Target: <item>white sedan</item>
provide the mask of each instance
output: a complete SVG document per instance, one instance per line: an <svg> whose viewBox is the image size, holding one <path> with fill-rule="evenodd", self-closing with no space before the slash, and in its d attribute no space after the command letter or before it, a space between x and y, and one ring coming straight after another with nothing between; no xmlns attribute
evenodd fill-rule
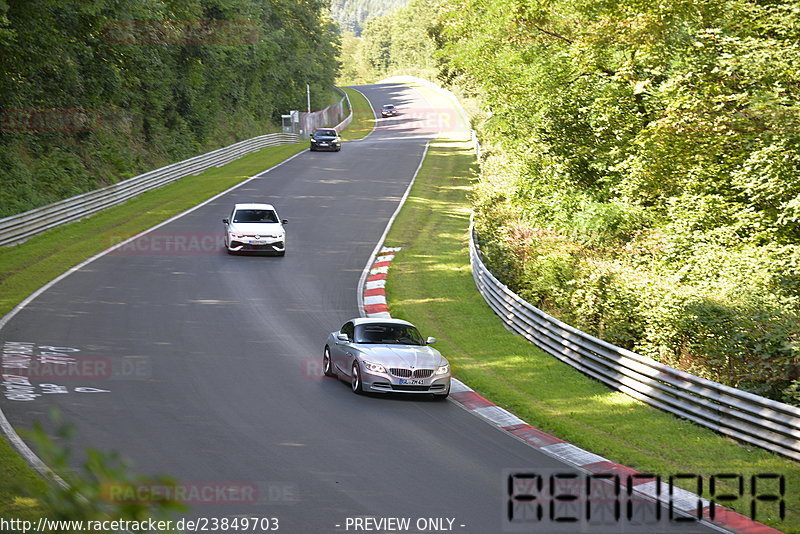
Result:
<svg viewBox="0 0 800 534"><path fill-rule="evenodd" d="M283 225L288 223L286 219L281 220L273 206L269 204L249 203L235 204L229 217L222 220L225 226L224 242L227 252L231 254L241 252L261 252L272 253L279 256L284 256L286 248L286 233Z"/></svg>

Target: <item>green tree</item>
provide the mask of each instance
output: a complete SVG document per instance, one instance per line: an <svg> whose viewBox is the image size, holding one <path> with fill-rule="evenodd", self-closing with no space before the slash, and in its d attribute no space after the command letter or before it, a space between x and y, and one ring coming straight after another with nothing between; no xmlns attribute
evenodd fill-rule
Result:
<svg viewBox="0 0 800 534"><path fill-rule="evenodd" d="M442 79L470 88L491 117L480 125L485 151L476 197L477 222L488 256L507 282L547 308L594 333L709 377L776 395L797 375L800 305L797 262L800 165L798 117L800 49L796 48L799 14L793 1L751 2L740 0L685 0L664 4L625 0L619 2L491 0L440 1L433 31Z"/></svg>
<svg viewBox="0 0 800 534"><path fill-rule="evenodd" d="M128 177L134 174L248 137L275 130L280 114L305 105L305 84L311 84L315 108L327 105L328 93L337 72L338 33L328 15L329 5L325 0L145 0L124 4L113 0L1 0L0 5L0 216L10 215Z"/></svg>

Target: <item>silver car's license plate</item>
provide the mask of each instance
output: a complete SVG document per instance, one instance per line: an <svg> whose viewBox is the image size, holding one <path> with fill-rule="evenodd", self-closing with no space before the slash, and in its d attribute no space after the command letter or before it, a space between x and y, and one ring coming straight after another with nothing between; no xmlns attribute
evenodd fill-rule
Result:
<svg viewBox="0 0 800 534"><path fill-rule="evenodd" d="M400 382L401 385L425 385L425 384L424 380L418 379L401 379Z"/></svg>

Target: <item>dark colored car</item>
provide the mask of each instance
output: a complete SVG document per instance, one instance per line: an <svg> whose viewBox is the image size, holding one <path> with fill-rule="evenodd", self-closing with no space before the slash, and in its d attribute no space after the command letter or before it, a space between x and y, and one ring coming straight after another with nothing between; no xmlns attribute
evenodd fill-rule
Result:
<svg viewBox="0 0 800 534"><path fill-rule="evenodd" d="M393 104L387 104L382 106L381 113L382 117L396 116L398 115L398 111Z"/></svg>
<svg viewBox="0 0 800 534"><path fill-rule="evenodd" d="M310 137L310 151L325 150L332 150L337 152L341 150L341 139L335 129L331 128L323 128L314 130Z"/></svg>

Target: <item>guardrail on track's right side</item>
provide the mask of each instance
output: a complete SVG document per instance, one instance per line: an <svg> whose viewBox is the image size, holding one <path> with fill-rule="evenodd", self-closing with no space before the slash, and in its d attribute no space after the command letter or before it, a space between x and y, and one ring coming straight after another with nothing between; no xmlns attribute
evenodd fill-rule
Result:
<svg viewBox="0 0 800 534"><path fill-rule="evenodd" d="M297 134L276 133L264 135L249 139L133 177L115 184L19 214L0 219L0 247L19 243L37 234L66 223L81 219L106 208L119 204L142 193L165 185L180 178L196 174L214 166L219 167L249 153L265 147L298 142Z"/></svg>
<svg viewBox="0 0 800 534"><path fill-rule="evenodd" d="M472 223L469 234L470 261L476 286L487 303L508 328L560 360L615 389L644 402L718 432L796 460L800 460L800 408L795 407L685 373L585 333L547 314L527 302L498 280L483 263ZM470 130L476 156L481 159L481 147L476 131ZM466 114L455 96L448 92L467 123ZM436 89L443 90L430 82L420 80Z"/></svg>
<svg viewBox="0 0 800 534"><path fill-rule="evenodd" d="M470 227L470 260L476 285L488 304L508 327L553 356L611 387L639 400L739 440L800 461L800 408L795 407L685 373L587 334L545 313L524 300L499 281L484 265L475 238L474 229Z"/></svg>

